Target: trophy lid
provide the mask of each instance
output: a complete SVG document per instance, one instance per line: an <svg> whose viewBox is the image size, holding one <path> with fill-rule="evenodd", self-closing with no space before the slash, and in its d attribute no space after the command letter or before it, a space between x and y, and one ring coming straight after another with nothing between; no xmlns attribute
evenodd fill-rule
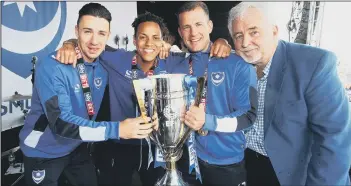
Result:
<svg viewBox="0 0 351 186"><path fill-rule="evenodd" d="M153 79L159 79L172 78L172 79L174 78L179 79L177 78L182 79L187 75L185 74L160 74L158 75L149 76L148 78Z"/></svg>
<svg viewBox="0 0 351 186"><path fill-rule="evenodd" d="M148 78L152 81L153 86L156 92L156 94L160 93L162 94L166 94L170 97L181 97L187 94L186 89L185 82L184 80L186 76L186 74L162 74L158 75L150 76Z"/></svg>

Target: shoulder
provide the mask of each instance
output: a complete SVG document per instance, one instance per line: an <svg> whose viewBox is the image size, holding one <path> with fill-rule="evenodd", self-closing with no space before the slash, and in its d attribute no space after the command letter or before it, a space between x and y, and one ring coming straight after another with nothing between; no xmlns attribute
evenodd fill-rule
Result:
<svg viewBox="0 0 351 186"><path fill-rule="evenodd" d="M332 52L325 49L320 48L304 44L293 43L284 41L280 41L280 47L285 47L286 49L287 59L291 61L294 65L311 66L315 66L324 61L327 60L331 63L335 63L336 65L337 59L336 54Z"/></svg>
<svg viewBox="0 0 351 186"><path fill-rule="evenodd" d="M241 68L239 67L246 68L251 68L252 66L252 65L244 61L244 59L238 55L234 53L231 53L228 57L224 58L221 58L213 57L211 61L215 62L224 66L232 67L237 68Z"/></svg>
<svg viewBox="0 0 351 186"><path fill-rule="evenodd" d="M104 51L100 56L103 60L109 60L121 57L127 54L130 51L127 51L123 49L119 49L113 48L107 45Z"/></svg>
<svg viewBox="0 0 351 186"><path fill-rule="evenodd" d="M292 43L284 41L279 41L278 47L274 55L273 59L276 64L279 62L284 62L287 72L295 74L298 78L306 80L312 78L313 74L323 72L329 72L336 68L337 63L337 59L336 55L332 52L324 49L303 44Z"/></svg>
<svg viewBox="0 0 351 186"><path fill-rule="evenodd" d="M62 69L66 67L66 66L69 67L73 68L71 67L73 66L69 65L63 64L56 60L55 58L57 51L53 52L41 59L37 65L35 70L36 70L37 73L42 72L40 73L44 72L52 74L54 74L56 73L58 69Z"/></svg>
<svg viewBox="0 0 351 186"><path fill-rule="evenodd" d="M35 79L37 80L36 81L40 79L44 81L48 80L51 83L58 80L63 80L68 78L65 77L71 77L72 75L76 70L72 65L68 65L60 63L60 62L55 59L56 52L53 52L48 55L42 58L38 64L35 69L35 75L39 77Z"/></svg>
<svg viewBox="0 0 351 186"><path fill-rule="evenodd" d="M106 48L106 50L100 55L100 59L103 64L106 64L115 69L123 68L127 66L126 65L129 67L132 59L135 54L135 52L133 51L127 51L123 49Z"/></svg>

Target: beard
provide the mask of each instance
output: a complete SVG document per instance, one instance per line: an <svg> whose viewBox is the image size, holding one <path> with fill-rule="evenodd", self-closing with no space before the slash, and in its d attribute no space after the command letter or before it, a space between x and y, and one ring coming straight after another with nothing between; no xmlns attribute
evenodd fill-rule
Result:
<svg viewBox="0 0 351 186"><path fill-rule="evenodd" d="M251 56L246 56L243 52L239 52L239 54L246 62L254 65L260 62L257 62L261 59L262 55L263 54L259 54Z"/></svg>

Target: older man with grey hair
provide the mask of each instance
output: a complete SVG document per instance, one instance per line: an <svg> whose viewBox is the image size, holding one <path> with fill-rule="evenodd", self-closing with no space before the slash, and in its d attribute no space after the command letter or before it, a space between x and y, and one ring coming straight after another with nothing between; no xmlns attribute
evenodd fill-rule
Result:
<svg viewBox="0 0 351 186"><path fill-rule="evenodd" d="M247 148L245 155L248 185L350 185L348 171L351 159L350 154L351 144L350 109L344 89L338 77L336 66L337 57L332 52L311 46L286 42L278 39L278 28L274 21L273 11L269 11L270 3L254 2L243 2L232 8L229 14L228 27L233 40L236 52L248 62L256 66L258 79L258 96L259 100L257 118L253 128L246 134Z"/></svg>

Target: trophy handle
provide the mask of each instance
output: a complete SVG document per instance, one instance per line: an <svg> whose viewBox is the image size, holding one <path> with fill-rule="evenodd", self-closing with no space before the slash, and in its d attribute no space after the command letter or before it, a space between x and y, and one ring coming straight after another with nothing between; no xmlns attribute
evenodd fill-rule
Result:
<svg viewBox="0 0 351 186"><path fill-rule="evenodd" d="M197 85L195 98L194 105L198 107L199 107L200 103L201 103L201 99L204 92L204 88L206 83L205 77L198 77L197 80Z"/></svg>
<svg viewBox="0 0 351 186"><path fill-rule="evenodd" d="M140 110L141 117L145 120L145 123L147 123L145 118L149 115L147 115L147 110L145 107L145 92L152 89L153 83L151 80L144 78L146 79L133 80L133 84L137 100ZM153 115L149 116L152 117L152 116Z"/></svg>
<svg viewBox="0 0 351 186"><path fill-rule="evenodd" d="M202 96L206 90L204 89L206 82L206 80L204 76L202 77L198 77L197 80L197 85L195 97L194 101L194 105L198 107L199 106L201 102ZM188 138L193 130L191 128L187 127L186 132L185 130L184 136L178 144L176 148L177 149L183 146L185 142Z"/></svg>

